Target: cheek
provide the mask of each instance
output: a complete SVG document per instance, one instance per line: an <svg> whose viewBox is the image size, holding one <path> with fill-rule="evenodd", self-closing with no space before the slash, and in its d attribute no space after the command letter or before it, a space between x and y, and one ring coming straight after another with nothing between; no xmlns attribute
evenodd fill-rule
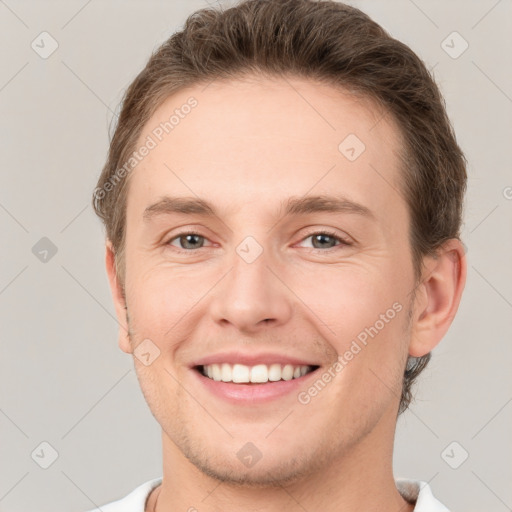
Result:
<svg viewBox="0 0 512 512"><path fill-rule="evenodd" d="M197 272L190 269L182 270L178 268L165 268L157 266L133 276L131 284L129 302L133 331L140 337L148 337L164 348L166 340L179 338L184 335L183 331L188 324L191 317L200 304L201 299L206 296L218 277L206 271Z"/></svg>
<svg viewBox="0 0 512 512"><path fill-rule="evenodd" d="M380 266L358 266L354 264L337 268L327 267L316 272L305 272L290 280L290 286L302 300L306 307L304 311L309 310L317 325L321 322L330 328L322 327L322 333L342 350L348 342L378 322L377 329L382 330L382 323L386 322L386 326L399 315L398 309L402 309L403 295L400 290L401 283Z"/></svg>
<svg viewBox="0 0 512 512"><path fill-rule="evenodd" d="M407 282L393 273L394 267L389 269L365 267L341 268L337 272L332 269L322 273L306 274L295 280L292 286L311 312L307 313L332 348L338 358L338 369L341 379L335 379L341 385L339 392L343 394L348 389L365 404L365 397L378 396L389 391L383 382L393 389L398 386L401 380L403 358L407 348L405 328L407 324Z"/></svg>

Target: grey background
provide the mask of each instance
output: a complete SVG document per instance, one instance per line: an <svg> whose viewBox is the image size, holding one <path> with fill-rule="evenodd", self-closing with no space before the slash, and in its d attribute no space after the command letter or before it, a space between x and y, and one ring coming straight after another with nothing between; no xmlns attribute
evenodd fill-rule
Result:
<svg viewBox="0 0 512 512"><path fill-rule="evenodd" d="M160 431L140 392L131 357L117 349L117 326L104 268L103 231L90 206L90 196L106 155L109 123L124 91L155 48L180 27L189 13L208 4L205 0L159 1L46 1L0 0L0 35L2 50L0 73L0 138L1 142L0 225L1 240L0 287L1 356L0 361L0 511L82 511L124 496L138 484L161 475ZM395 457L395 475L429 481L437 497L453 510L502 512L512 508L512 388L511 384L512 270L512 179L510 154L512 107L512 0L450 1L403 0L389 1L352 1L398 38L413 48L434 70L461 145L468 158L469 183L464 230L468 261L468 281L458 315L421 379L415 405L398 422ZM467 50L455 60L446 53L441 42L455 30L470 44ZM60 45L48 59L41 58L30 45L46 30ZM45 236L58 248L44 263L33 252L33 247ZM46 470L39 465L50 462L51 449L39 443L48 442L59 456ZM460 50L461 40L448 39L448 44Z"/></svg>

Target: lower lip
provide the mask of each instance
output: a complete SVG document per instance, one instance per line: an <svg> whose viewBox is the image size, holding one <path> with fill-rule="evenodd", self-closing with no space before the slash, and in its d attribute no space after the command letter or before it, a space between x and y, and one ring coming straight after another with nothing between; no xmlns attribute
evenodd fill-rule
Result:
<svg viewBox="0 0 512 512"><path fill-rule="evenodd" d="M211 393L230 402L238 404L244 403L251 404L265 403L283 397L292 393L298 393L305 383L311 377L317 374L319 367L313 371L301 377L287 381L283 380L258 384L248 384L216 381L205 376L199 371L192 369L192 373L199 379L200 383L206 387Z"/></svg>

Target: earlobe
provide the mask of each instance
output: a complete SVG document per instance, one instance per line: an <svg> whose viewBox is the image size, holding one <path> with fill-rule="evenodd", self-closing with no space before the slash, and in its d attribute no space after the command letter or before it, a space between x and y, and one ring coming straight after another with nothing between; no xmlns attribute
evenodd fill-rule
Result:
<svg viewBox="0 0 512 512"><path fill-rule="evenodd" d="M420 357L428 353L439 343L446 333L452 322L458 309L466 280L467 266L464 247L461 241L457 239L450 239L443 244L439 250L436 257L426 257L425 264L425 270L422 282L416 291L411 338L409 349L409 356Z"/></svg>
<svg viewBox="0 0 512 512"><path fill-rule="evenodd" d="M115 261L115 253L111 241L107 239L106 244L105 262L108 279L116 312L117 320L119 324L119 329L118 342L120 349L127 353L132 353L132 350L128 334L128 322L126 304L124 293L117 273Z"/></svg>

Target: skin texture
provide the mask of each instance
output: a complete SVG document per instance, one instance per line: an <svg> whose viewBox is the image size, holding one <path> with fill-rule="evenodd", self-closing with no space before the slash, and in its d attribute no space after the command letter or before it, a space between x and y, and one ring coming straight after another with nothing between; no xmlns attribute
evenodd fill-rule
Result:
<svg viewBox="0 0 512 512"><path fill-rule="evenodd" d="M327 86L296 78L270 80L254 77L250 80L215 82L181 91L166 99L147 124L138 142L194 95L199 104L135 167L130 176L127 209L125 298L115 269L113 249L107 240L106 265L120 327L119 347L128 354L144 340L151 339L161 353L148 367L134 356L138 379L152 413L162 427L163 483L151 496L146 510L186 510L192 507L202 511L362 510L403 512L414 509L396 491L392 471L392 451L402 379L407 355L420 356L432 350L445 334L457 310L466 277L464 250L459 240L448 240L437 258L425 258L425 271L420 284L415 283L408 235L409 214L398 183L400 138L396 125L371 102ZM296 392L260 406L235 406L207 392L189 367L196 358L226 350L281 353L316 362L325 371L345 353L359 333L376 322L395 302L403 307L308 405L298 402ZM327 194L342 195L371 209L373 218L354 213L317 212L296 216L283 216L279 205L288 198ZM216 206L217 216L162 214L143 221L144 210L166 195L206 199ZM365 151L351 162L337 148L349 133L365 143ZM250 265L235 250L250 235L264 250ZM239 461L236 453L250 440L263 455L250 469ZM343 245L337 239L315 240L326 228L352 245ZM196 230L201 236L189 243L176 235Z"/></svg>

